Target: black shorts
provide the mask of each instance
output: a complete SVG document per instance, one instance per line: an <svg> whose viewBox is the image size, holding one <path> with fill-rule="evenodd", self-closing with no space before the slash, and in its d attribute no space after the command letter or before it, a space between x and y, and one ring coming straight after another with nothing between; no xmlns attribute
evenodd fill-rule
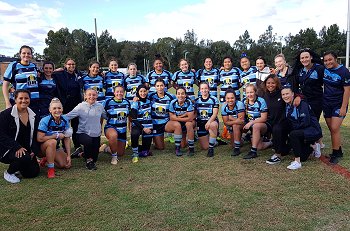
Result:
<svg viewBox="0 0 350 231"><path fill-rule="evenodd" d="M335 105L329 105L323 104L323 112L324 118L329 118L334 117L345 118L345 116L339 116L340 108L341 108L341 104ZM348 107L346 110L347 113L348 109Z"/></svg>
<svg viewBox="0 0 350 231"><path fill-rule="evenodd" d="M180 122L181 128L182 128L182 132L185 133L187 132L186 123L187 122Z"/></svg>
<svg viewBox="0 0 350 231"><path fill-rule="evenodd" d="M166 123L164 124L153 124L153 134L154 138L156 136L164 136L165 129Z"/></svg>

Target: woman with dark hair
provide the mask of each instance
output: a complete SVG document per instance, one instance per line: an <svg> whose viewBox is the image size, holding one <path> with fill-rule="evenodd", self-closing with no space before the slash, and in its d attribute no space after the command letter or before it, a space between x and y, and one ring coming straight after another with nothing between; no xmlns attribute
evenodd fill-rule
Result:
<svg viewBox="0 0 350 231"><path fill-rule="evenodd" d="M133 163L138 163L139 154L141 154L141 157L145 157L151 155L150 148L152 141L153 134L152 133L153 127L151 115L151 101L147 98L148 92L148 88L142 84L137 87L136 91L136 95L131 103L131 110L130 114L132 119L131 138L131 145L133 153L132 158ZM139 147L139 138L142 134L142 145L143 146Z"/></svg>
<svg viewBox="0 0 350 231"><path fill-rule="evenodd" d="M125 77L125 75L121 72L118 71L118 60L114 58L111 58L109 62L109 71L105 73L104 79L105 97L106 99L113 98L114 96L114 91L115 87L120 85L123 86L124 86L125 82L124 83Z"/></svg>
<svg viewBox="0 0 350 231"><path fill-rule="evenodd" d="M343 157L343 153L341 147L341 140L340 127L346 115L348 107L350 92L350 75L349 70L342 65L337 63L337 55L333 52L326 52L323 56L323 60L326 68L324 78L323 77L324 84L323 107L323 113L328 127L330 131L332 144L332 153L330 156L330 163L337 164L342 157Z"/></svg>
<svg viewBox="0 0 350 231"><path fill-rule="evenodd" d="M39 79L39 97L40 117L42 118L50 114L49 109L50 103L53 98L58 97L58 95L56 83L54 79L53 72L55 68L54 67L54 63L50 61L45 61L43 64L43 73Z"/></svg>
<svg viewBox="0 0 350 231"><path fill-rule="evenodd" d="M24 44L19 51L20 59L9 64L4 74L4 80L2 88L6 108L10 108L14 102L13 98L9 97L9 87L11 83L14 89L14 90L25 89L29 91L30 93L31 110L37 115L40 115L39 100L38 75L38 71L37 66L33 63L31 61L33 57L33 52L32 48Z"/></svg>
<svg viewBox="0 0 350 231"><path fill-rule="evenodd" d="M297 107L294 104L294 93L291 88L287 85L282 89L281 94L283 99L286 104L286 117L289 123L289 136L290 144L295 156L294 160L287 168L291 170L295 170L302 167L301 162L306 161L310 155L316 147L315 142L322 137L322 131L319 123L309 105L305 100L301 100Z"/></svg>
<svg viewBox="0 0 350 231"><path fill-rule="evenodd" d="M30 103L30 91L23 89L19 89L14 92L15 105L0 112L0 160L2 163L9 164L8 170L4 172L4 179L11 183L19 183L20 179L15 174L18 170L24 178L31 178L35 177L39 174L40 170L36 157L39 150L38 145L36 141L38 118L32 110L28 107Z"/></svg>
<svg viewBox="0 0 350 231"><path fill-rule="evenodd" d="M219 82L219 70L213 67L213 63L211 58L210 57L206 57L204 61L204 68L202 69L197 70L196 75L196 79L198 83L205 82L207 82L209 85L210 91L210 95L214 97L218 97L218 89L217 89ZM198 90L198 96L201 94L199 88Z"/></svg>
<svg viewBox="0 0 350 231"><path fill-rule="evenodd" d="M257 93L260 97L263 93L262 85L264 81L270 73L270 68L266 65L266 61L262 56L258 56L256 60L256 65L257 69L256 76L256 85L258 89Z"/></svg>
<svg viewBox="0 0 350 231"><path fill-rule="evenodd" d="M180 70L175 72L173 76L172 77L173 84L175 88L182 86L186 91L186 95L190 98L193 103L195 99L194 89L195 79L195 74L192 70L191 72L188 61L185 59L181 59L179 63L179 66Z"/></svg>
<svg viewBox="0 0 350 231"><path fill-rule="evenodd" d="M63 70L55 71L54 74L54 81L56 82L58 97L62 103L63 109L63 113L66 114L74 109L78 104L82 102L83 97L82 92L82 84L81 77L79 73L76 68L76 62L71 58L66 58L64 65L65 66ZM70 120L71 126L73 130L72 139L75 149L76 150L72 153L72 157L78 157L82 150L78 141L77 133L79 122L79 117Z"/></svg>
<svg viewBox="0 0 350 231"><path fill-rule="evenodd" d="M241 53L240 64L241 68L240 77L241 85L243 88L243 97L245 97L245 89L248 84L252 84L256 85L256 74L258 70L256 66L251 66L251 64L249 58L248 59L247 54L243 53L242 55Z"/></svg>
<svg viewBox="0 0 350 231"><path fill-rule="evenodd" d="M164 82L165 87L165 91L168 91L169 83L171 82L172 78L172 73L164 69L164 62L160 55L157 55L153 63L154 70L150 71L146 76L146 82L150 84L149 85L150 89L149 88L150 93L152 93L156 92L155 84L158 79L162 79Z"/></svg>
<svg viewBox="0 0 350 231"><path fill-rule="evenodd" d="M98 96L97 101L98 102L102 104L106 98L104 90L105 82L104 78L100 75L100 66L99 62L95 61L91 61L89 65L89 69L88 74L82 77L83 87L84 91L87 89L94 89L98 92Z"/></svg>

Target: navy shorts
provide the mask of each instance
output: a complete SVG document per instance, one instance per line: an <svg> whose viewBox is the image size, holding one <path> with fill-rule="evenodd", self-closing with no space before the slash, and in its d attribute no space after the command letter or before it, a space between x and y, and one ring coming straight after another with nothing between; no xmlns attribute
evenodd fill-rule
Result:
<svg viewBox="0 0 350 231"><path fill-rule="evenodd" d="M106 135L106 130L110 128L112 128L117 132L118 136L117 140L122 142L126 142L126 132L120 133L122 132L118 132L117 128L110 126L105 126L104 128L104 132Z"/></svg>
<svg viewBox="0 0 350 231"><path fill-rule="evenodd" d="M164 136L165 129L166 123L162 124L153 124L153 134L154 138L156 136Z"/></svg>
<svg viewBox="0 0 350 231"><path fill-rule="evenodd" d="M329 118L334 117L345 118L345 116L339 116L339 112L340 112L341 105L333 105L335 106L325 105L324 103L323 108L323 112L324 118ZM348 107L346 110L347 113L348 109Z"/></svg>

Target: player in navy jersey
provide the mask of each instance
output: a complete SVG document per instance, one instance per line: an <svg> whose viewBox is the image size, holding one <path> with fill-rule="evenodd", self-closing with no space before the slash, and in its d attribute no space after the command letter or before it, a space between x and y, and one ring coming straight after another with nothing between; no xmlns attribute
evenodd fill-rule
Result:
<svg viewBox="0 0 350 231"><path fill-rule="evenodd" d="M126 99L130 101L128 102L132 102L134 97L136 96L137 87L143 84L147 85L146 80L145 82L145 77L137 73L137 65L134 63L129 63L127 68L129 73L125 78L124 82L124 86L126 93Z"/></svg>
<svg viewBox="0 0 350 231"><path fill-rule="evenodd" d="M185 59L181 59L179 63L180 70L174 73L173 77L172 75L172 80L174 84L175 88L180 87L180 86L184 88L185 88L187 96L193 101L195 100L194 88L195 80L195 73L189 69L189 65L187 60Z"/></svg>
<svg viewBox="0 0 350 231"><path fill-rule="evenodd" d="M124 83L125 77L123 73L118 71L118 61L115 59L111 59L109 63L109 71L105 73L105 78L104 87L106 91L105 92L105 97L106 99L113 98L114 96L114 91L115 87L120 85L124 87Z"/></svg>
<svg viewBox="0 0 350 231"><path fill-rule="evenodd" d="M176 156L182 156L180 147L185 145L185 140L181 146L182 139L185 138L187 133L187 141L189 148L189 154L190 156L194 155L194 128L195 124L194 119L194 111L193 104L190 98L187 97L186 89L181 86L176 89L176 99L171 101L169 107L170 121L166 124L165 129L168 132L174 133L175 145L175 152Z"/></svg>
<svg viewBox="0 0 350 231"><path fill-rule="evenodd" d="M244 125L245 112L245 108L244 104L240 101L236 99L234 92L230 87L225 93L225 97L226 103L222 104L221 109L221 115L224 123L228 129L231 134L231 140L234 148L233 151L231 155L234 156L238 156L240 153L240 149L243 125Z"/></svg>
<svg viewBox="0 0 350 231"><path fill-rule="evenodd" d="M243 88L243 99L245 96L245 87L249 84L256 84L256 74L258 70L257 69L255 66L251 66L250 61L244 52L241 56L240 63L242 70L240 73L240 78L241 84Z"/></svg>
<svg viewBox="0 0 350 231"><path fill-rule="evenodd" d="M40 117L43 117L50 114L49 110L49 106L51 101L54 97L58 97L58 95L56 83L52 75L53 75L54 65L53 63L49 61L45 61L43 64L43 73L39 79L39 94L40 102L39 100L40 110Z"/></svg>
<svg viewBox="0 0 350 231"><path fill-rule="evenodd" d="M153 139L156 149L163 150L165 146L164 145L164 137L165 127L169 119L169 105L172 100L176 98L173 94L165 91L165 84L164 80L160 78L160 79L156 80L155 84L156 92L150 93L149 98L152 104L152 109L153 131Z"/></svg>
<svg viewBox="0 0 350 231"><path fill-rule="evenodd" d="M323 56L323 60L326 68L323 80L324 84L323 105L323 113L328 127L330 131L332 144L332 153L330 156L330 163L334 164L338 163L343 156L341 145L341 140L340 127L346 115L348 107L350 92L350 74L348 70L342 65L338 64L336 54L333 52L326 52Z"/></svg>
<svg viewBox="0 0 350 231"><path fill-rule="evenodd" d="M196 73L196 79L198 83L202 82L206 82L209 84L210 90L210 95L218 98L217 89L219 81L219 70L213 67L212 59L208 57L204 60L204 67L203 69L199 69ZM200 90L198 90L198 97L200 94Z"/></svg>
<svg viewBox="0 0 350 231"><path fill-rule="evenodd" d="M139 152L143 158L144 157L151 155L150 151L150 147L152 142L152 136L153 124L151 116L151 101L147 98L148 93L148 89L144 84L139 85L136 91L136 94L131 105L131 112L130 112L132 120L131 139L131 143L133 154L132 163L138 163ZM139 138L142 134L142 145L143 146L139 147Z"/></svg>
<svg viewBox="0 0 350 231"><path fill-rule="evenodd" d="M272 73L277 75L277 76L280 80L281 86L285 86L288 82L292 87L293 89L296 87L293 87L295 83L294 79L292 75L292 69L287 63L284 55L282 54L278 54L274 57L275 69L272 69Z"/></svg>
<svg viewBox="0 0 350 231"><path fill-rule="evenodd" d="M156 92L155 84L156 80L160 78L161 79L164 81L165 85L165 91L168 91L169 85L172 79L172 73L168 71L163 68L164 63L162 58L160 57L156 57L153 64L154 70L153 70L147 74L146 78L146 82L149 83L150 90L150 93Z"/></svg>
<svg viewBox="0 0 350 231"><path fill-rule="evenodd" d="M15 61L10 63L7 68L4 74L4 80L2 88L6 108L10 108L12 106L10 100L14 103L14 99L10 99L9 94L9 88L11 83L15 90L20 89L26 89L30 91L31 103L30 107L34 112L35 114L39 115L39 110L40 112L38 101L39 101L38 78L38 70L35 64L31 62L32 56L32 48L28 46L24 45L20 49L19 53L20 57L20 61Z"/></svg>
<svg viewBox="0 0 350 231"><path fill-rule="evenodd" d="M263 142L262 137L268 130L269 126L267 122L268 110L265 100L262 98L257 96L256 91L257 93L257 87L253 84L248 84L245 89L246 93L246 99L242 102L245 106L246 123L243 128L243 132L252 131L251 145L251 149L248 154L243 157L245 159L251 159L257 157L257 150L262 150L267 148L271 146L271 142Z"/></svg>
<svg viewBox="0 0 350 231"><path fill-rule="evenodd" d="M71 168L70 143L70 138L72 131L69 126L69 121L66 117L62 115L63 109L62 105L58 98L53 98L49 105L49 110L50 114L41 119L38 128L37 138L38 142L41 142L41 151L44 156L39 164L44 167L46 163L48 168L47 177L50 178L55 178L55 171L54 167L63 168ZM63 140L66 148L66 152L62 149L56 149L59 140Z"/></svg>
<svg viewBox="0 0 350 231"><path fill-rule="evenodd" d="M115 87L115 97L109 99L104 102L104 107L107 114L107 121L104 130L109 143L110 148L112 153L112 157L111 164L116 165L118 162L118 156L124 155L125 151L126 140L127 124L127 119L130 113L131 107L130 102L123 97L125 92L123 86L119 86Z"/></svg>
<svg viewBox="0 0 350 231"><path fill-rule="evenodd" d="M105 82L103 77L99 75L100 64L98 62L94 61L89 64L89 74L82 77L83 87L84 91L91 88L96 90L98 93L97 103L98 102L102 104L105 99L105 94L104 90Z"/></svg>
<svg viewBox="0 0 350 231"><path fill-rule="evenodd" d="M232 67L232 58L230 57L225 57L223 63L223 68L219 73L219 81L221 85L220 90L220 103L226 102L225 101L225 92L230 86L235 92L236 98L239 99L241 98L239 89L241 85L240 82L240 70L236 67Z"/></svg>
<svg viewBox="0 0 350 231"><path fill-rule="evenodd" d="M198 134L200 147L205 150L209 149L208 150L208 157L214 157L214 145L215 145L218 132L218 122L217 118L219 107L219 103L216 97L211 96L209 93L209 84L206 82L201 82L199 86L202 95L198 97L195 101L196 119L198 131L197 129Z"/></svg>

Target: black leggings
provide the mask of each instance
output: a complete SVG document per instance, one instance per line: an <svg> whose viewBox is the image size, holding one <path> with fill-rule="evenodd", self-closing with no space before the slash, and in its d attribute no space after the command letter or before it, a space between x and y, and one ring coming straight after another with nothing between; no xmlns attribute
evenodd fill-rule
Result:
<svg viewBox="0 0 350 231"><path fill-rule="evenodd" d="M305 142L304 131L305 130L301 129L299 130L295 130L291 131L289 135L291 147L292 147L295 157L300 157L301 162L302 161L306 161L314 149L309 145L315 142Z"/></svg>
<svg viewBox="0 0 350 231"><path fill-rule="evenodd" d="M96 162L98 158L100 143L100 136L98 137L90 137L89 135L82 133L81 134L77 134L79 143L84 146L83 151L84 149L84 158L87 159L93 159L94 162Z"/></svg>
<svg viewBox="0 0 350 231"><path fill-rule="evenodd" d="M138 141L141 134L142 136L142 143L141 150L138 151L149 151L152 141L152 136L146 137L144 136L147 135L147 134L140 130L138 127L134 126L131 130L131 144L132 148L134 148L138 147Z"/></svg>
<svg viewBox="0 0 350 231"><path fill-rule="evenodd" d="M6 155L1 158L1 162L9 165L7 172L10 174L14 174L15 172L20 171L21 175L26 178L32 178L37 177L40 171L40 168L38 164L37 159L34 155L33 159L30 155L30 153L26 152L26 154L19 158L15 157L16 150L11 149Z"/></svg>
<svg viewBox="0 0 350 231"><path fill-rule="evenodd" d="M273 146L275 150L275 152L279 154L286 155L289 153L290 149L288 142L289 124L287 120L286 120L276 124L272 127Z"/></svg>

